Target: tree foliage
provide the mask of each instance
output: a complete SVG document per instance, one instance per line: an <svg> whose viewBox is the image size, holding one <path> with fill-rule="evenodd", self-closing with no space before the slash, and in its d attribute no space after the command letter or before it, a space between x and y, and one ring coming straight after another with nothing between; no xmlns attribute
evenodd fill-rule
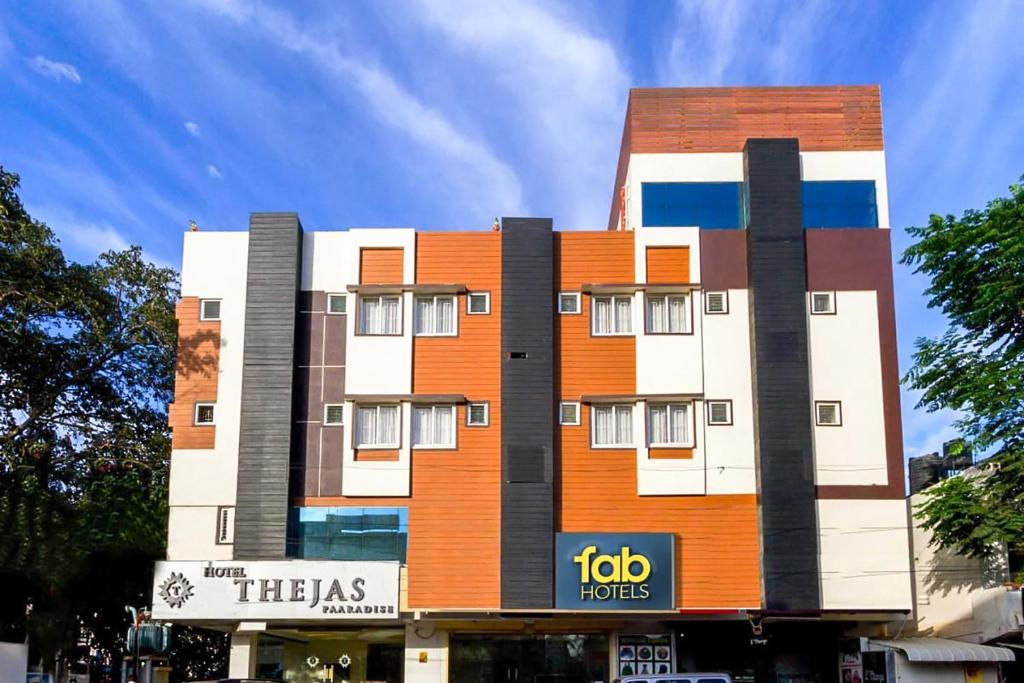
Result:
<svg viewBox="0 0 1024 683"><path fill-rule="evenodd" d="M917 340L913 366L904 380L911 388L923 391L919 406L931 411L950 408L961 415L955 425L976 451L991 454L975 476L950 478L929 490L929 499L917 512L939 546L976 557L989 555L1004 544L1019 551L1024 543L1024 184L1011 185L1010 196L992 200L984 210L967 210L961 217L932 215L927 226L907 229L916 242L903 253L902 262L930 278L929 306L942 310L950 324L939 338Z"/></svg>
<svg viewBox="0 0 1024 683"><path fill-rule="evenodd" d="M50 664L59 656L70 657L81 634L94 649L118 656L127 625L124 605L148 603L153 560L164 556L169 440L166 406L172 397L176 339L174 304L178 296L176 272L146 263L138 247L103 254L91 265L67 261L50 227L30 217L17 195L18 177L0 168L0 587L0 640L30 639L34 657Z"/></svg>

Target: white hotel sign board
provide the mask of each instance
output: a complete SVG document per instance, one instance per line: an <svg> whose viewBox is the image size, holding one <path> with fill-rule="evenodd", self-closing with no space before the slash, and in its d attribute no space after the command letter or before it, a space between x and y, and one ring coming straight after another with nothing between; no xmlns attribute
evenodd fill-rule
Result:
<svg viewBox="0 0 1024 683"><path fill-rule="evenodd" d="M233 621L256 620L326 620L393 619L399 616L399 562L322 561L286 560L282 561L158 561L155 565L152 618L172 621L201 620Z"/></svg>

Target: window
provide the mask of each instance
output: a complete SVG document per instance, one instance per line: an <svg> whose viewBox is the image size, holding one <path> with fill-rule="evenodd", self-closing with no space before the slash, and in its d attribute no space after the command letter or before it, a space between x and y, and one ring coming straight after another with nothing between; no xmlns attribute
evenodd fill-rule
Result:
<svg viewBox="0 0 1024 683"><path fill-rule="evenodd" d="M707 409L707 417L708 425L714 426L727 425L732 425L732 402L727 400L706 401Z"/></svg>
<svg viewBox="0 0 1024 683"><path fill-rule="evenodd" d="M642 183L642 222L644 227L688 227L736 229L742 227L741 197L743 182L696 182L692 183Z"/></svg>
<svg viewBox="0 0 1024 683"><path fill-rule="evenodd" d="M288 557L307 559L354 561L406 561L408 537L408 513L406 507L295 507L289 511L288 535L286 548Z"/></svg>
<svg viewBox="0 0 1024 683"><path fill-rule="evenodd" d="M632 333L632 296L613 296L611 297L593 297L593 335L627 335Z"/></svg>
<svg viewBox="0 0 1024 683"><path fill-rule="evenodd" d="M650 334L680 334L689 332L689 317L687 311L687 295L647 295L646 300L646 331Z"/></svg>
<svg viewBox="0 0 1024 683"><path fill-rule="evenodd" d="M691 407L689 403L650 405L648 409L648 441L650 446L693 447L693 442L691 424Z"/></svg>
<svg viewBox="0 0 1024 683"><path fill-rule="evenodd" d="M474 292L467 295L467 314L473 315L490 314L490 292Z"/></svg>
<svg viewBox="0 0 1024 683"><path fill-rule="evenodd" d="M200 320L205 321L218 321L221 317L221 300L215 299L204 299L200 301Z"/></svg>
<svg viewBox="0 0 1024 683"><path fill-rule="evenodd" d="M466 424L470 427L481 427L489 425L489 404L486 402L472 402L468 404L466 411Z"/></svg>
<svg viewBox="0 0 1024 683"><path fill-rule="evenodd" d="M878 227L877 207L875 181L802 181L802 193L803 227L808 228L871 228Z"/></svg>
<svg viewBox="0 0 1024 683"><path fill-rule="evenodd" d="M581 313L581 296L579 292L560 292L558 300L558 310L560 314L577 314Z"/></svg>
<svg viewBox="0 0 1024 683"><path fill-rule="evenodd" d="M728 314L728 293L725 291L720 291L712 292L710 291L705 293L705 313L710 314Z"/></svg>
<svg viewBox="0 0 1024 683"><path fill-rule="evenodd" d="M234 527L234 507L217 507L217 514L216 544L220 545L233 543Z"/></svg>
<svg viewBox="0 0 1024 683"><path fill-rule="evenodd" d="M345 314L347 311L347 296L344 294L338 294L332 293L327 295L327 301L326 314Z"/></svg>
<svg viewBox="0 0 1024 683"><path fill-rule="evenodd" d="M455 405L430 405L428 406L414 406L412 420L412 446L419 448L455 448Z"/></svg>
<svg viewBox="0 0 1024 683"><path fill-rule="evenodd" d="M415 298L415 334L422 336L451 336L456 334L456 316L455 297L450 295L442 296L423 296Z"/></svg>
<svg viewBox="0 0 1024 683"><path fill-rule="evenodd" d="M376 406L359 406L357 412L356 437L356 448L399 448L399 405L378 405Z"/></svg>
<svg viewBox="0 0 1024 683"><path fill-rule="evenodd" d="M811 313L819 315L824 314L833 314L836 312L835 305L835 292L811 292Z"/></svg>
<svg viewBox="0 0 1024 683"><path fill-rule="evenodd" d="M194 411L194 425L215 425L215 403L196 403Z"/></svg>
<svg viewBox="0 0 1024 683"><path fill-rule="evenodd" d="M344 408L343 404L325 404L324 420L324 424L330 426L343 425L344 412Z"/></svg>
<svg viewBox="0 0 1024 683"><path fill-rule="evenodd" d="M359 333L366 335L401 335L402 329L401 296L360 296L359 301Z"/></svg>
<svg viewBox="0 0 1024 683"><path fill-rule="evenodd" d="M815 406L816 426L841 426L842 422L841 409L841 403L837 401L816 401Z"/></svg>
<svg viewBox="0 0 1024 683"><path fill-rule="evenodd" d="M592 406L592 442L595 447L633 447L633 405L614 405L610 406Z"/></svg>
<svg viewBox="0 0 1024 683"><path fill-rule="evenodd" d="M574 426L580 425L580 404L575 402L561 402L559 409L559 422L561 425Z"/></svg>

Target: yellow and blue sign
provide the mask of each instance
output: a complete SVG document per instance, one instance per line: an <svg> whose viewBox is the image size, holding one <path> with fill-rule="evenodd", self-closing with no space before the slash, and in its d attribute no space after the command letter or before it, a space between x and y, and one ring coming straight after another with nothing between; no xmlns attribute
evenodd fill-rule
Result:
<svg viewBox="0 0 1024 683"><path fill-rule="evenodd" d="M558 533L556 537L556 609L595 610L672 610L675 606L674 534L669 533Z"/></svg>

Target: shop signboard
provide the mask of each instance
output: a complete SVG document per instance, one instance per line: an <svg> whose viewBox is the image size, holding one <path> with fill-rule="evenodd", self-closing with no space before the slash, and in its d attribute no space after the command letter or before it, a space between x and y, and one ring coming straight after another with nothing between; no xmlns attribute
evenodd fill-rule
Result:
<svg viewBox="0 0 1024 683"><path fill-rule="evenodd" d="M399 610L399 563L368 561L284 561L162 561L156 563L152 598L153 618L178 621L197 620L213 620L230 621L291 619L318 620L395 619Z"/></svg>
<svg viewBox="0 0 1024 683"><path fill-rule="evenodd" d="M558 533L556 537L556 609L622 611L645 610L671 610L675 608L675 568L674 535L670 533Z"/></svg>

